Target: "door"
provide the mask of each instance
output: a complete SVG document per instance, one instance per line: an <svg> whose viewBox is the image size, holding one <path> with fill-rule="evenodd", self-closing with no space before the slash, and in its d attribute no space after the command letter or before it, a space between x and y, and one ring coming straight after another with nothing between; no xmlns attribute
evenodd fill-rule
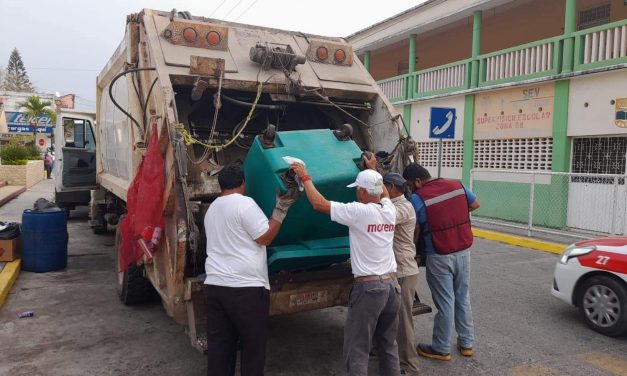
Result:
<svg viewBox="0 0 627 376"><path fill-rule="evenodd" d="M579 175L571 176L569 184L567 223L568 227L611 234L624 234L627 226L627 187L626 183L627 145L627 137L621 136L577 138L573 139L571 171Z"/></svg>
<svg viewBox="0 0 627 376"><path fill-rule="evenodd" d="M92 188L96 186L96 146L95 137L92 120L86 118L63 115L56 137L57 143L60 147L60 158L57 159L58 168L57 173L57 179L61 178L61 188Z"/></svg>

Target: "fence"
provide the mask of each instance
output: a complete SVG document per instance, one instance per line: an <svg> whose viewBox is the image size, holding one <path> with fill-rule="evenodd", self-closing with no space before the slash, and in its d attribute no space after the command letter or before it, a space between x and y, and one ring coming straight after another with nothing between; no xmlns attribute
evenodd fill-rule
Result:
<svg viewBox="0 0 627 376"><path fill-rule="evenodd" d="M434 94L453 89L461 90L469 87L469 81L470 59L458 62L420 71L413 73L414 77L413 97L417 97Z"/></svg>
<svg viewBox="0 0 627 376"><path fill-rule="evenodd" d="M566 230L571 230L611 234L625 234L627 229L627 187L625 183L627 175L589 174L553 172L543 172L519 170L473 169L470 175L470 187L477 195L481 202L481 208L473 213L473 222L485 223L527 230L529 236L533 231L559 234Z"/></svg>
<svg viewBox="0 0 627 376"><path fill-rule="evenodd" d="M616 62L620 59L627 57L627 26L624 20L584 30L575 33L575 67L578 69L609 65Z"/></svg>
<svg viewBox="0 0 627 376"><path fill-rule="evenodd" d="M534 76L549 71L553 73L557 73L557 66L554 61L558 60L561 51L560 47L561 40L554 38L543 41L535 42L490 54L486 54L482 62L482 72L485 68L484 82L502 81L516 77Z"/></svg>
<svg viewBox="0 0 627 376"><path fill-rule="evenodd" d="M379 85L383 93L392 101L397 100L401 100L405 98L406 94L407 76L397 76L399 77L394 77L384 80L378 82Z"/></svg>

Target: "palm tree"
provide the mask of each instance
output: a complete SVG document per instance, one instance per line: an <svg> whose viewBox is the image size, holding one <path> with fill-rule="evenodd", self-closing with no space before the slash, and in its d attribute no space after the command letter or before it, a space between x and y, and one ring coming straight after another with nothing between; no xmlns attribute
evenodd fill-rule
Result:
<svg viewBox="0 0 627 376"><path fill-rule="evenodd" d="M51 119L53 124L57 123L56 122L56 113L51 108L52 102L45 100L43 102L39 96L29 96L25 101L19 102L17 104L20 110L24 109L25 115L30 119L36 118L37 116L44 115L48 115Z"/></svg>

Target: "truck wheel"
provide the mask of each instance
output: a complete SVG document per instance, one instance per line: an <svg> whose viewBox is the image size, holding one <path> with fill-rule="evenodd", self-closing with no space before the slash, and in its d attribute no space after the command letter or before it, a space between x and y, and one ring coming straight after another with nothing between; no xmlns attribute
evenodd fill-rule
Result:
<svg viewBox="0 0 627 376"><path fill-rule="evenodd" d="M105 222L104 224L100 224L95 226L92 226L92 230L94 234L99 235L106 234L108 229L107 223Z"/></svg>
<svg viewBox="0 0 627 376"><path fill-rule="evenodd" d="M98 224L92 225L92 229L93 233L99 235L106 234L108 229L107 222L104 217L104 211L100 205L98 205L94 208L92 204L90 216L92 217L92 223L96 223Z"/></svg>
<svg viewBox="0 0 627 376"><path fill-rule="evenodd" d="M158 301L160 297L148 279L144 275L144 268L135 264L131 265L123 272L119 272L119 252L121 244L121 235L118 228L115 237L115 246L116 252L115 263L117 278L117 292L120 299L125 305L133 305Z"/></svg>
<svg viewBox="0 0 627 376"><path fill-rule="evenodd" d="M598 275L587 279L582 284L579 290L577 302L580 314L587 325L594 330L602 334L613 337L618 337L627 333L627 286L622 282L608 276L602 275Z"/></svg>

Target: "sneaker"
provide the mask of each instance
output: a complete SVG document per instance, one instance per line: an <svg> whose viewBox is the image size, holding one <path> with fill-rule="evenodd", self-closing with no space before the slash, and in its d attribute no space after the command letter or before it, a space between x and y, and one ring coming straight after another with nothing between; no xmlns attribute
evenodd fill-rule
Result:
<svg viewBox="0 0 627 376"><path fill-rule="evenodd" d="M450 353L443 353L437 352L433 349L431 345L423 344L419 344L416 349L419 355L427 358L439 360L444 361L449 361L453 358Z"/></svg>
<svg viewBox="0 0 627 376"><path fill-rule="evenodd" d="M473 349L471 348L465 348L458 344L457 347L457 348L461 355L465 356L466 357L471 357L473 354Z"/></svg>

